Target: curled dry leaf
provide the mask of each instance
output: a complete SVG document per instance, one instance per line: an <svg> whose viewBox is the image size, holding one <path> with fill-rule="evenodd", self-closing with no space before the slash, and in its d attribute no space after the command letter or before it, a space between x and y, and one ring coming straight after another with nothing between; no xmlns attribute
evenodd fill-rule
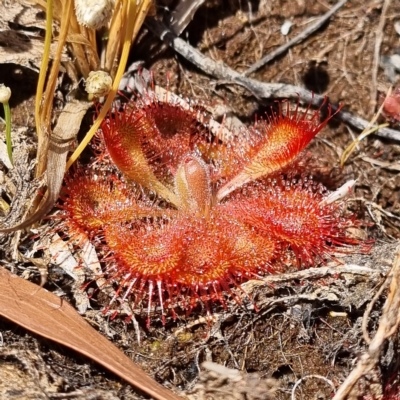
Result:
<svg viewBox="0 0 400 400"><path fill-rule="evenodd" d="M156 399L161 400L177 400L182 399L159 384L147 375L116 347L84 321L80 315L66 302L42 288L11 273L4 268L0 268L0 315L39 335L68 347L90 358L131 384Z"/></svg>

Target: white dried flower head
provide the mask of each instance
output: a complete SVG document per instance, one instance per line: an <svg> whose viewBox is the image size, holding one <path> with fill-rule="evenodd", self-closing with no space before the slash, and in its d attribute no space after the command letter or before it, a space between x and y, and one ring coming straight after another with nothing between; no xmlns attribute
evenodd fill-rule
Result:
<svg viewBox="0 0 400 400"><path fill-rule="evenodd" d="M86 92L96 97L102 97L108 94L111 89L112 85L112 78L107 72L103 71L91 71L86 81Z"/></svg>
<svg viewBox="0 0 400 400"><path fill-rule="evenodd" d="M111 18L113 13L115 1L113 0L75 0L75 11L78 23L88 28L94 29L98 29L102 27L107 25Z"/></svg>
<svg viewBox="0 0 400 400"><path fill-rule="evenodd" d="M10 88L4 85L5 84L0 84L0 101L1 103L5 103L8 102L11 96L11 92Z"/></svg>

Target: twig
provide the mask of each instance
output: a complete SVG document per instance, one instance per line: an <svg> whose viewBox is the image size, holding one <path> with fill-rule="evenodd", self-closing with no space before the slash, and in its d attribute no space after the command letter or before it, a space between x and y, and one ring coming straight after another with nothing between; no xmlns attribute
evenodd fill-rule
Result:
<svg viewBox="0 0 400 400"><path fill-rule="evenodd" d="M379 65L380 57L380 52L381 44L383 40L383 31L385 26L386 20L386 14L392 0L384 0L381 14L378 26L376 31L376 35L374 51L374 57L372 69L371 94L371 113L373 113L375 109L376 104L377 82L377 77Z"/></svg>
<svg viewBox="0 0 400 400"><path fill-rule="evenodd" d="M307 28L287 42L255 63L243 73L243 76L246 76L254 72L283 53L287 51L292 46L301 42L309 36L316 31L333 15L348 1L346 0L341 0L333 7L313 24L307 27Z"/></svg>
<svg viewBox="0 0 400 400"><path fill-rule="evenodd" d="M388 217L393 219L400 220L400 217L382 208L382 206L381 206L376 203L375 202L366 200L364 197L355 197L357 198L352 198L348 200L351 201L358 201L363 203L367 206L370 206L377 210L382 214Z"/></svg>
<svg viewBox="0 0 400 400"><path fill-rule="evenodd" d="M300 99L303 103L309 103L317 107L321 106L324 100L324 96L319 95L300 87L292 85L280 83L265 83L252 79L248 78L233 70L220 62L216 62L205 56L200 52L181 39L173 35L171 31L163 25L157 21L149 18L145 23L152 32L190 62L204 72L221 80L228 81L240 85L248 90L259 99L282 98ZM342 121L360 130L362 130L369 125L369 122L348 112L341 111L336 115ZM374 133L378 136L400 141L400 132L389 128L383 128ZM334 111L338 108L335 106L332 107Z"/></svg>
<svg viewBox="0 0 400 400"><path fill-rule="evenodd" d="M375 159L367 156L364 156L360 158L362 159L362 160L380 168L386 169L394 171L400 171L400 162L398 161L392 162L388 162Z"/></svg>
<svg viewBox="0 0 400 400"><path fill-rule="evenodd" d="M387 286L387 285L390 281L392 277L389 273L385 280L368 305L364 313L362 323L362 329L363 337L366 343L369 344L371 343L371 338L370 338L367 330L368 320L370 314L375 303L381 295Z"/></svg>
<svg viewBox="0 0 400 400"><path fill-rule="evenodd" d="M251 287L261 286L268 282L276 283L279 282L300 280L319 279L325 276L329 275L350 274L369 276L373 274L386 272L378 268L374 269L353 264L340 265L342 266L311 268L291 273L287 273L276 275L270 275L265 277L260 280L251 280L243 284L242 287L253 286Z"/></svg>

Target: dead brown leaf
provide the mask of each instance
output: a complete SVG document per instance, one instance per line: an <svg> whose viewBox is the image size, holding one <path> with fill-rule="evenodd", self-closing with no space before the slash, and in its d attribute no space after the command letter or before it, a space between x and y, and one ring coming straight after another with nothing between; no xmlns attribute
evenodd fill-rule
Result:
<svg viewBox="0 0 400 400"><path fill-rule="evenodd" d="M4 268L0 268L0 315L39 335L68 347L94 360L126 381L156 399L163 400L177 400L181 398L159 384L147 375L114 345L85 322L72 306L58 297L42 288L11 273Z"/></svg>

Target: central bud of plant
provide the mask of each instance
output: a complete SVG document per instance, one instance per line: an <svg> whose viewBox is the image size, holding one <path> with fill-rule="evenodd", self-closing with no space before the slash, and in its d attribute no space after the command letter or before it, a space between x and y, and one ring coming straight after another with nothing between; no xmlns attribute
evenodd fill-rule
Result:
<svg viewBox="0 0 400 400"><path fill-rule="evenodd" d="M192 213L197 215L208 216L211 207L212 193L209 173L206 165L203 160L198 157L191 155L187 155L183 160L175 176L175 192L179 200L179 209L186 212Z"/></svg>

